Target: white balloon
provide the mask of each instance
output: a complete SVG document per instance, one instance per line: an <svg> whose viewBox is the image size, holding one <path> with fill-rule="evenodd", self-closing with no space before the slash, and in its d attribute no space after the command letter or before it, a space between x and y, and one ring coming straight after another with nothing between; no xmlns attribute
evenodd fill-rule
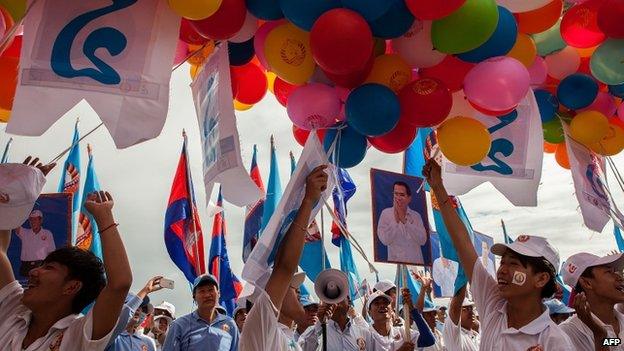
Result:
<svg viewBox="0 0 624 351"><path fill-rule="evenodd" d="M545 6L554 0L496 0L497 4L506 8L510 11L514 13L518 13L531 11Z"/></svg>
<svg viewBox="0 0 624 351"><path fill-rule="evenodd" d="M252 13L247 12L246 16L245 21L242 27L236 35L228 40L229 42L236 43L241 43L250 40L255 34L258 28L258 19L251 14Z"/></svg>
<svg viewBox="0 0 624 351"><path fill-rule="evenodd" d="M432 21L423 21L416 19L410 29L402 36L392 40L392 47L406 62L414 68L425 68L432 67L442 62L447 55L434 49L431 38L431 29Z"/></svg>

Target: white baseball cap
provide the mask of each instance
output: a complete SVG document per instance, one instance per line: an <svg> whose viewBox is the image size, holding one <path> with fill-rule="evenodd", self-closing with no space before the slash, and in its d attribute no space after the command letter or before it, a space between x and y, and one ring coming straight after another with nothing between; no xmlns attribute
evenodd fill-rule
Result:
<svg viewBox="0 0 624 351"><path fill-rule="evenodd" d="M367 305L367 310L370 310L370 307L375 300L379 298L381 298L385 299L390 303L392 303L392 298L380 290L378 290L371 294L369 297Z"/></svg>
<svg viewBox="0 0 624 351"><path fill-rule="evenodd" d="M166 311L170 314L172 318L175 318L175 306L172 304L166 301L164 301L159 305L154 308Z"/></svg>
<svg viewBox="0 0 624 351"><path fill-rule="evenodd" d="M259 278L254 282L245 284L238 298L245 298L251 302L254 302L259 295L259 291L255 288L256 286L264 289L272 273L272 269L269 269ZM296 272L291 279L290 286L294 288L299 288L303 283L305 279L306 273L304 272Z"/></svg>
<svg viewBox="0 0 624 351"><path fill-rule="evenodd" d="M376 291L380 291L384 293L388 292L391 288L396 288L396 285L391 281L387 279L386 279L378 281L374 286L373 289Z"/></svg>
<svg viewBox="0 0 624 351"><path fill-rule="evenodd" d="M0 164L0 230L11 230L18 227L27 220L46 182L45 176L38 168L29 166L24 164L10 163L5 164Z"/></svg>
<svg viewBox="0 0 624 351"><path fill-rule="evenodd" d="M588 253L582 252L571 256L566 260L565 265L561 268L561 273L564 283L572 287L576 286L580 277L585 270L590 267L606 265L614 268L620 272L624 267L624 254L619 254L609 255L602 257Z"/></svg>
<svg viewBox="0 0 624 351"><path fill-rule="evenodd" d="M34 210L30 213L29 218L41 218L43 217L43 213L39 210Z"/></svg>
<svg viewBox="0 0 624 351"><path fill-rule="evenodd" d="M424 307L423 309L423 313L430 312L438 312L440 309L440 307L436 305L435 305L431 307Z"/></svg>
<svg viewBox="0 0 624 351"><path fill-rule="evenodd" d="M462 307L474 306L474 301L472 299L468 298L464 298L463 302L462 303Z"/></svg>
<svg viewBox="0 0 624 351"><path fill-rule="evenodd" d="M170 317L166 315L161 315L154 317L154 321L156 321L160 319L164 319L167 320L169 325L172 323L173 319Z"/></svg>
<svg viewBox="0 0 624 351"><path fill-rule="evenodd" d="M559 266L559 254L557 250L549 244L546 238L538 236L526 235L520 235L513 243L509 244L497 243L491 247L490 251L495 255L502 256L508 248L509 249L523 256L536 257L542 257L548 261L552 265L555 270L554 274Z"/></svg>
<svg viewBox="0 0 624 351"><path fill-rule="evenodd" d="M232 318L233 317L235 318L238 312L242 310L246 310L246 306L244 305L238 305L234 310L232 314Z"/></svg>

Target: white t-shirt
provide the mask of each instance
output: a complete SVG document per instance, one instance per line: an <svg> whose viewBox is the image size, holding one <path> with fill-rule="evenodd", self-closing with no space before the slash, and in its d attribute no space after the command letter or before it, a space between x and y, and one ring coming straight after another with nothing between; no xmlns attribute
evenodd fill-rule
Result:
<svg viewBox="0 0 624 351"><path fill-rule="evenodd" d="M41 228L39 232L35 234L31 229L21 228L15 232L21 240L21 261L40 261L45 259L49 253L53 252L56 248L53 235L49 230Z"/></svg>
<svg viewBox="0 0 624 351"><path fill-rule="evenodd" d="M301 351L301 349L294 339L294 333L291 333L290 337L286 334L278 321L278 316L279 312L274 305L265 291L257 287L255 287L259 294L252 308L245 321L245 326L240 337L239 350L244 351L270 350L275 351Z"/></svg>
<svg viewBox="0 0 624 351"><path fill-rule="evenodd" d="M572 346L568 337L551 319L547 307L543 306L544 312L533 321L519 329L507 327L507 301L500 295L496 281L481 263L475 263L470 287L475 304L480 317L481 342L480 351L501 351L516 350L525 351L538 346L545 351L564 351L571 350Z"/></svg>
<svg viewBox="0 0 624 351"><path fill-rule="evenodd" d="M435 343L434 345L422 348L417 348L417 350L422 351L447 351L447 349L445 346L442 333L436 328L435 327L432 331L435 339Z"/></svg>
<svg viewBox="0 0 624 351"><path fill-rule="evenodd" d="M423 264L423 257L421 248L427 241L427 233L423 224L420 214L417 212L408 208L406 214L406 223L397 222L394 215L394 207L383 209L378 222L377 232L380 241L387 246L388 261L402 262L416 264Z"/></svg>
<svg viewBox="0 0 624 351"><path fill-rule="evenodd" d="M587 350L592 351L595 349L594 342L594 337L592 331L579 319L576 314L559 325L562 330L567 334L574 346L574 350L584 351ZM614 309L615 316L619 322L620 328L620 332L617 336L612 326L604 324L599 318L592 314L594 319L607 333L607 338L617 338L624 339L624 315L616 309ZM617 346L609 346L609 351L624 351L624 345L621 344Z"/></svg>
<svg viewBox="0 0 624 351"><path fill-rule="evenodd" d="M405 328L397 326L396 327L392 327L388 336L382 336L376 331L371 324L370 329L371 333L376 345L385 351L394 351L400 348L404 343L404 338ZM419 335L419 331L412 329L410 329L411 342L416 346Z"/></svg>
<svg viewBox="0 0 624 351"><path fill-rule="evenodd" d="M58 321L49 329L48 333L31 344L25 351L99 351L104 350L113 333L112 329L108 335L98 340L91 340L93 323L92 310L85 316L73 314ZM3 351L23 351L22 343L27 331L33 313L20 302L24 291L16 280L0 290L0 344Z"/></svg>
<svg viewBox="0 0 624 351"><path fill-rule="evenodd" d="M461 327L461 320L456 326L450 317L447 317L444 324L443 336L445 345L448 351L479 351L480 337L478 332L470 330L467 330Z"/></svg>
<svg viewBox="0 0 624 351"><path fill-rule="evenodd" d="M440 288L441 292L441 296L447 297L451 297L454 295L454 291L455 281L457 277L458 270L459 264L455 261L441 257L435 259L433 264L432 271L432 276L435 282ZM442 261L446 260L448 264L446 267Z"/></svg>
<svg viewBox="0 0 624 351"><path fill-rule="evenodd" d="M327 350L352 351L375 351L382 350L376 343L368 326L364 327L351 321L348 321L344 330L333 320L328 320L326 325L327 337ZM322 343L322 325L318 321L314 326L309 328L301 336L299 340L300 345L304 351L316 351Z"/></svg>

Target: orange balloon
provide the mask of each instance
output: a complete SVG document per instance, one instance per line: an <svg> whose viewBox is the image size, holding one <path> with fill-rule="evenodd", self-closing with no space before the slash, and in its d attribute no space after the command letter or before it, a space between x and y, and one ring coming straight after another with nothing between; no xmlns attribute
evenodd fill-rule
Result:
<svg viewBox="0 0 624 351"><path fill-rule="evenodd" d="M562 167L566 169L570 169L569 157L567 152L566 143L560 143L562 144L557 144L557 148L555 154L555 158L558 164Z"/></svg>
<svg viewBox="0 0 624 351"><path fill-rule="evenodd" d="M213 40L209 40L205 45L205 46L202 50L202 45L195 45L189 44L189 51L191 56L188 58L188 62L192 65L198 66L204 63L209 56L211 55L215 48L215 44Z"/></svg>
<svg viewBox="0 0 624 351"><path fill-rule="evenodd" d="M14 97L16 90L18 78L18 73L19 61L17 58L3 57L0 60L0 77L2 77L2 84L0 84L0 109L8 110L12 110Z"/></svg>
<svg viewBox="0 0 624 351"><path fill-rule="evenodd" d="M190 66L190 71L189 71L191 79L194 80L198 73L201 66L191 65Z"/></svg>
<svg viewBox="0 0 624 351"><path fill-rule="evenodd" d="M518 25L518 31L529 34L541 33L552 27L558 20L561 15L563 7L563 0L555 0L544 6L534 10L515 14Z"/></svg>
<svg viewBox="0 0 624 351"><path fill-rule="evenodd" d="M547 153L551 154L555 153L559 144L554 144L544 141L544 152Z"/></svg>
<svg viewBox="0 0 624 351"><path fill-rule="evenodd" d="M516 43L512 48L507 54L508 57L514 58L521 62L524 66L528 68L532 66L534 62L536 57L537 51L536 45L532 38L528 35L523 33L518 33Z"/></svg>
<svg viewBox="0 0 624 351"><path fill-rule="evenodd" d="M0 123L6 123L8 122L10 117L11 111L8 111L0 108Z"/></svg>
<svg viewBox="0 0 624 351"><path fill-rule="evenodd" d="M595 47L585 48L575 48L581 58L590 57L598 47L599 46L593 46Z"/></svg>

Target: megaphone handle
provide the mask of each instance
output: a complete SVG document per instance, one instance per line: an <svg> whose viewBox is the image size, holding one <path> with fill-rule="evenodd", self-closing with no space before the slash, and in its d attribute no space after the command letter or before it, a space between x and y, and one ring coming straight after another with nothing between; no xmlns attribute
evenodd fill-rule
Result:
<svg viewBox="0 0 624 351"><path fill-rule="evenodd" d="M322 349L323 351L327 351L327 326L326 322L322 322L321 327L322 325Z"/></svg>

